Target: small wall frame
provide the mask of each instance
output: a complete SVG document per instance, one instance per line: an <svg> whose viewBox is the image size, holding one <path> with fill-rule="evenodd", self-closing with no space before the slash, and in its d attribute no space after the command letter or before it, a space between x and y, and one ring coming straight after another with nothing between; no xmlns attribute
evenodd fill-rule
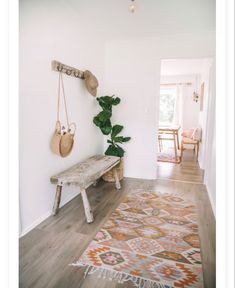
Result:
<svg viewBox="0 0 235 288"><path fill-rule="evenodd" d="M205 84L204 81L201 85L200 98L200 111L203 111L203 107L204 97L204 88Z"/></svg>

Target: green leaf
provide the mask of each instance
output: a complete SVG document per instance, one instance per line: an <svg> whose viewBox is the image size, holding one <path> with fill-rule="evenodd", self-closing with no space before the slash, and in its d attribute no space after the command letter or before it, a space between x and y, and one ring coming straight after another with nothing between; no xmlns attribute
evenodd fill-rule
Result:
<svg viewBox="0 0 235 288"><path fill-rule="evenodd" d="M107 143L113 144L113 142L111 140L107 140Z"/></svg>
<svg viewBox="0 0 235 288"><path fill-rule="evenodd" d="M125 151L120 147L119 146L117 147L113 145L109 145L108 149L106 150L105 155L115 156L119 157L123 157Z"/></svg>
<svg viewBox="0 0 235 288"><path fill-rule="evenodd" d="M104 123L102 123L102 125L100 127L101 130L104 135L109 135L111 133L112 129L112 127L110 119L109 119Z"/></svg>
<svg viewBox="0 0 235 288"><path fill-rule="evenodd" d="M93 122L96 126L100 127L102 122L100 121L98 116L96 116L93 118Z"/></svg>
<svg viewBox="0 0 235 288"><path fill-rule="evenodd" d="M110 96L104 96L96 98L100 106L105 110L113 111L112 110L112 106L114 105L118 105L120 102L121 101L119 97L114 98L114 95Z"/></svg>
<svg viewBox="0 0 235 288"><path fill-rule="evenodd" d="M118 156L117 154L118 157L123 157L125 152L124 149L119 146L117 148L117 152Z"/></svg>
<svg viewBox="0 0 235 288"><path fill-rule="evenodd" d="M112 140L116 143L122 143L123 142L123 138L125 137L121 136L118 136L120 137L114 137Z"/></svg>
<svg viewBox="0 0 235 288"><path fill-rule="evenodd" d="M109 135L111 131L111 128L110 127L104 126L105 127L100 127L101 130L104 135Z"/></svg>
<svg viewBox="0 0 235 288"><path fill-rule="evenodd" d="M102 111L97 115L97 116L100 122L105 122L109 119L111 118L112 114L110 111L106 110Z"/></svg>
<svg viewBox="0 0 235 288"><path fill-rule="evenodd" d="M98 99L99 104L104 110L108 110L111 111L112 109L112 104L113 100L112 96L103 96Z"/></svg>
<svg viewBox="0 0 235 288"><path fill-rule="evenodd" d="M128 142L131 138L132 137L123 137L123 141L122 139L123 142Z"/></svg>
<svg viewBox="0 0 235 288"><path fill-rule="evenodd" d="M114 98L113 97L112 105L118 105L120 103L121 99L118 97Z"/></svg>
<svg viewBox="0 0 235 288"><path fill-rule="evenodd" d="M116 137L116 135L120 133L122 131L123 127L124 126L118 125L114 125L112 129L111 139L112 137L112 139Z"/></svg>

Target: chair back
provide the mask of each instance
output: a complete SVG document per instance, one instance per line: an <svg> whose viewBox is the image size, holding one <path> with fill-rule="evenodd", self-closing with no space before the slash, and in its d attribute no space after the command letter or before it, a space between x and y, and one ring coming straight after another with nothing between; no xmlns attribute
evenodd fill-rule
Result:
<svg viewBox="0 0 235 288"><path fill-rule="evenodd" d="M198 141L200 141L201 140L202 130L200 127L196 127L198 128L195 128L192 135L192 139Z"/></svg>

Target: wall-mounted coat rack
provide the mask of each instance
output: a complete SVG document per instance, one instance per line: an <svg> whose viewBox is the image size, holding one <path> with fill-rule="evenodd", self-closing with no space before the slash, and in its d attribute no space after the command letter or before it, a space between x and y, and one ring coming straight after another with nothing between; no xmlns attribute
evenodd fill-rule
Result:
<svg viewBox="0 0 235 288"><path fill-rule="evenodd" d="M52 70L58 72L64 73L68 75L68 76L72 76L78 78L83 79L85 83L85 85L88 91L91 95L95 97L97 93L97 88L99 85L97 78L88 70L82 71L73 67L69 66L55 60L53 60L51 64L52 64Z"/></svg>
<svg viewBox="0 0 235 288"><path fill-rule="evenodd" d="M84 72L80 70L70 66L64 64L55 60L53 60L52 63L52 70L59 72L61 72L67 74L69 76L71 76L82 79L85 79Z"/></svg>

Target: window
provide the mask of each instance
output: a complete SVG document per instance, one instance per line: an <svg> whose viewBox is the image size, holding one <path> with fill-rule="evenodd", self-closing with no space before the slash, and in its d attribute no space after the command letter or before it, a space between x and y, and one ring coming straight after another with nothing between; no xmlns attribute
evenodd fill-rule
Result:
<svg viewBox="0 0 235 288"><path fill-rule="evenodd" d="M174 114L176 102L176 89L174 88L161 88L160 91L160 108L159 123L163 125L167 125L175 123L174 122Z"/></svg>

